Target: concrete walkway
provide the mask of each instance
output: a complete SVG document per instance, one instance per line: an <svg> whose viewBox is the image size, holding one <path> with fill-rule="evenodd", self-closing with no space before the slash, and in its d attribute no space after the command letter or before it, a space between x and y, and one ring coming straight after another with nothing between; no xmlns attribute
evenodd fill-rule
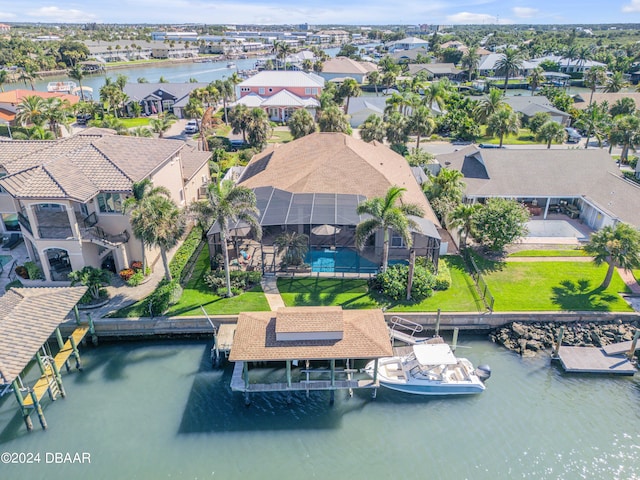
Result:
<svg viewBox="0 0 640 480"><path fill-rule="evenodd" d="M278 308L286 307L277 287L277 277L273 276L274 277L263 277L261 281L261 285L268 303L272 311L276 311Z"/></svg>
<svg viewBox="0 0 640 480"><path fill-rule="evenodd" d="M623 269L618 267L617 270L620 276L625 283L628 287L633 295L640 295L640 286L636 280L634 276L632 271Z"/></svg>
<svg viewBox="0 0 640 480"><path fill-rule="evenodd" d="M528 257L520 257L517 256L513 257L508 257L504 260L507 262L511 262L515 263L520 262L524 263L529 262L590 262L593 260L592 257L579 256L559 257L534 257L536 256Z"/></svg>

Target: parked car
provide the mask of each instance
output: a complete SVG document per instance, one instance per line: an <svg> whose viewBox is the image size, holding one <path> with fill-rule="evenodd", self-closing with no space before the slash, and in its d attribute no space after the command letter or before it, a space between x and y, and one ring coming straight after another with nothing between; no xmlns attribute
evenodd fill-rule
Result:
<svg viewBox="0 0 640 480"><path fill-rule="evenodd" d="M570 143L576 143L580 141L582 137L579 132L575 129L570 127L566 127L565 130L567 134L567 142Z"/></svg>
<svg viewBox="0 0 640 480"><path fill-rule="evenodd" d="M482 148L504 148L504 146L501 147L500 145L496 144L479 144L479 147Z"/></svg>
<svg viewBox="0 0 640 480"><path fill-rule="evenodd" d="M92 119L92 115L88 113L81 113L76 116L76 124L79 125L85 125Z"/></svg>
<svg viewBox="0 0 640 480"><path fill-rule="evenodd" d="M199 130L198 122L195 120L189 120L186 125L185 128L185 133L190 134L194 134L198 132Z"/></svg>
<svg viewBox="0 0 640 480"><path fill-rule="evenodd" d="M236 151L243 148L247 146L243 139L231 139L229 142L232 151Z"/></svg>

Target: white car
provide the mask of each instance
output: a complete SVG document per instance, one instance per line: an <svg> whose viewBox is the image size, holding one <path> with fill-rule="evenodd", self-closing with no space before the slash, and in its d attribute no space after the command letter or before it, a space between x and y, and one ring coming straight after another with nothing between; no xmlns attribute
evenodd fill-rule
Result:
<svg viewBox="0 0 640 480"><path fill-rule="evenodd" d="M582 137L579 132L575 129L570 127L566 127L565 130L567 134L567 140L565 140L569 143L576 143L580 141Z"/></svg>
<svg viewBox="0 0 640 480"><path fill-rule="evenodd" d="M185 128L185 133L190 134L194 134L198 132L199 130L198 124L196 120L189 120L186 125Z"/></svg>

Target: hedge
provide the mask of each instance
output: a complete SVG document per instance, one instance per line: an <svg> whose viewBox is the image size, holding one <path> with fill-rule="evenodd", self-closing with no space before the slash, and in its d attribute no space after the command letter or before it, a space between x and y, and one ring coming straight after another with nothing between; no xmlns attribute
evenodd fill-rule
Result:
<svg viewBox="0 0 640 480"><path fill-rule="evenodd" d="M202 228L198 226L194 226L179 249L176 252L169 265L169 268L172 278L181 279L183 271L189 260L196 250L201 241L203 232Z"/></svg>

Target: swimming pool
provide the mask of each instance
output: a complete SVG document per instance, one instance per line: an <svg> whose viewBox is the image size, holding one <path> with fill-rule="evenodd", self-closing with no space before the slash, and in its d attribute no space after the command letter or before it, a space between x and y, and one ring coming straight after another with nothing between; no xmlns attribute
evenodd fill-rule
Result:
<svg viewBox="0 0 640 480"><path fill-rule="evenodd" d="M12 261L12 256L10 255L0 255L0 267L1 267L8 264Z"/></svg>
<svg viewBox="0 0 640 480"><path fill-rule="evenodd" d="M316 249L308 251L305 262L311 266L312 272L349 273L376 273L378 270L378 265L361 256L354 250L347 248L338 248L334 250L330 249Z"/></svg>

